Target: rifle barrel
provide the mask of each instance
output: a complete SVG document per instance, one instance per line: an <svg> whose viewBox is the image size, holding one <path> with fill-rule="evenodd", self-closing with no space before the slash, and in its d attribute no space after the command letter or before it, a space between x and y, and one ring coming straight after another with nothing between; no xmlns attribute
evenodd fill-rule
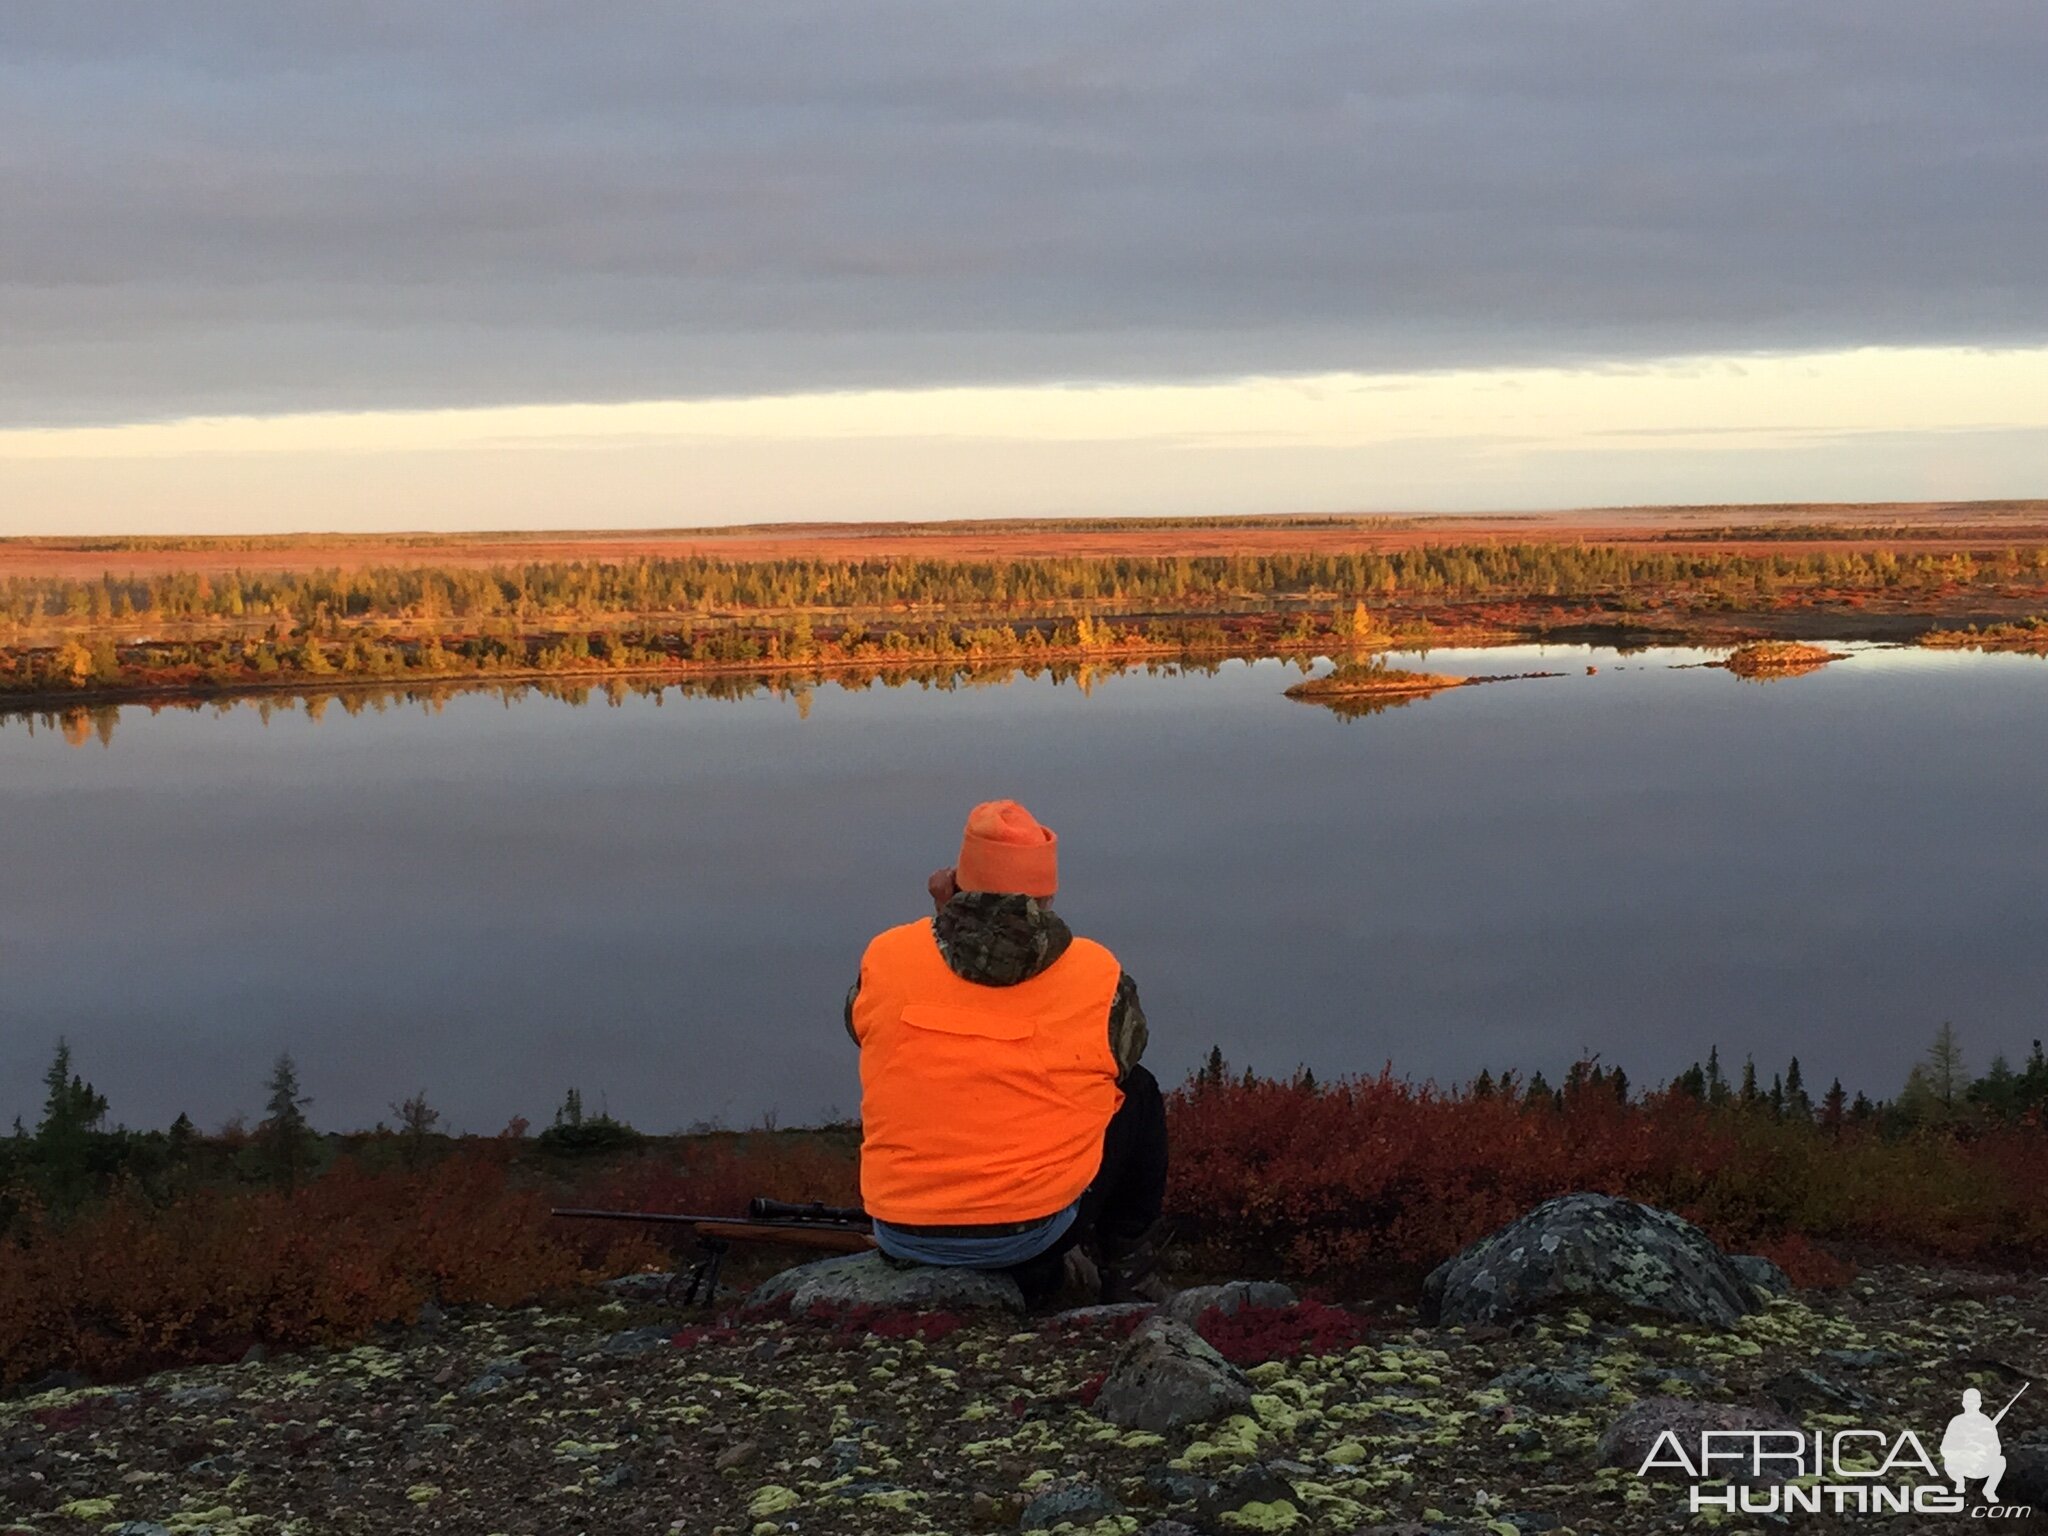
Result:
<svg viewBox="0 0 2048 1536"><path fill-rule="evenodd" d="M688 1227L701 1238L784 1245L858 1254L876 1245L866 1221L774 1219L706 1216L680 1213L619 1211L581 1208L556 1208L550 1212L555 1218L632 1222Z"/></svg>
<svg viewBox="0 0 2048 1536"><path fill-rule="evenodd" d="M685 1213L623 1211L583 1208L553 1208L550 1214L556 1218L644 1222L702 1227L735 1227L821 1231L840 1230L863 1233L870 1231L865 1219L858 1221L837 1217L817 1219L780 1218L763 1218L750 1216L715 1216Z"/></svg>
<svg viewBox="0 0 2048 1536"><path fill-rule="evenodd" d="M1991 1421L1995 1425L2000 1422L2005 1415L2024 1393L2032 1382L2025 1382L2022 1386Z"/></svg>

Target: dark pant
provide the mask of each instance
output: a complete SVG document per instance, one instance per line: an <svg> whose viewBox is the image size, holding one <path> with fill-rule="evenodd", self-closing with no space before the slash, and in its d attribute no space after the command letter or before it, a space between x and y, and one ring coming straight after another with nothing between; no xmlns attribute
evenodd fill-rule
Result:
<svg viewBox="0 0 2048 1536"><path fill-rule="evenodd" d="M1057 1292L1063 1277L1065 1252L1078 1244L1091 1244L1107 1265L1137 1245L1160 1219L1169 1163L1163 1099L1155 1077L1142 1066L1132 1066L1121 1081L1125 1100L1105 1129L1101 1163L1095 1179L1081 1197L1076 1219L1065 1235L1048 1252L1009 1269L1030 1303L1036 1304Z"/></svg>

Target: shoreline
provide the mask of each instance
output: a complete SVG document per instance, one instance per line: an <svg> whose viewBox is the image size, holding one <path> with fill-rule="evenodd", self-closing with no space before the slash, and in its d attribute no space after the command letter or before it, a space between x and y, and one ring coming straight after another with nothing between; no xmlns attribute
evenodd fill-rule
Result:
<svg viewBox="0 0 2048 1536"><path fill-rule="evenodd" d="M895 655L780 661L762 658L567 668L518 667L499 670L402 671L375 675L304 673L270 679L155 681L55 690L0 691L0 717L126 706L161 707L271 699L303 699L421 690L601 688L614 684L678 684L743 678L766 683L827 682L850 675L959 677L1049 669L1070 671L1165 662L1201 666L1234 660L1257 661L1537 645L1594 645L1632 652L1660 648L1732 649L1762 641L1885 643L1940 649L2041 654L2039 638L2008 638L1995 618L1988 631L1958 625L1965 616L1939 613L1822 613L1800 610L1777 613L1743 612L1636 623L1623 619L1580 618L1563 624L1453 622L1441 628L1413 627L1351 643L1327 635L1294 640L1259 634L1213 646L1141 641L1089 646L1040 646L957 656ZM1461 684L1436 682L1426 689L1368 689L1363 697L1405 697Z"/></svg>

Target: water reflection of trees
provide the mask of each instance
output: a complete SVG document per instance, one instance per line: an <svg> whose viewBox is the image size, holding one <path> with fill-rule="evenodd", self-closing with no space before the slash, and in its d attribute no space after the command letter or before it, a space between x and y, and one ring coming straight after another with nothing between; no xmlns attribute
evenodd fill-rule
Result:
<svg viewBox="0 0 2048 1536"><path fill-rule="evenodd" d="M1412 705L1434 696L1434 692L1415 692L1406 694L1309 696L1303 699L1347 721L1351 721Z"/></svg>
<svg viewBox="0 0 2048 1536"><path fill-rule="evenodd" d="M496 697L505 708L534 696L579 708L599 703L615 709L634 699L659 707L671 697L731 702L768 698L789 701L800 720L809 718L819 690L865 693L879 687L941 693L1008 686L1019 679L1074 686L1086 697L1104 680L1129 675L1161 677L1218 675L1226 658L1184 659L1147 658L1124 660L1078 660L986 666L855 667L815 673L720 673L681 678L615 676L594 680L550 678L432 682L406 685L373 684L209 697L194 696L0 711L0 728L23 727L29 735L54 734L69 746L109 745L123 712L209 714L216 718L251 712L265 726L277 716L299 715L319 724L334 710L350 718L406 707L437 716L456 697Z"/></svg>

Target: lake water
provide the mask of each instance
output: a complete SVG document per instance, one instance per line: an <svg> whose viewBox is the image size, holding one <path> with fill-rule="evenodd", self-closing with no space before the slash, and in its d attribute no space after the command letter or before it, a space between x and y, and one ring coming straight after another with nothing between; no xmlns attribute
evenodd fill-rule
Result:
<svg viewBox="0 0 2048 1536"><path fill-rule="evenodd" d="M1731 1067L1753 1051L1766 1078L1796 1052L1810 1079L1891 1093L1940 1021L1953 1019L1975 1068L2048 1032L2048 665L2035 658L1866 649L1818 674L1759 685L1696 666L1700 653L1530 648L1435 653L1432 670L1568 675L1464 689L1353 721L1281 696L1298 671L1275 661L1199 673L959 688L819 686L802 716L791 697L559 700L474 694L359 713L122 710L104 743L8 720L0 733L0 1115L35 1118L48 1051L60 1034L127 1124L258 1115L273 1055L294 1052L320 1126L361 1127L419 1087L463 1129L493 1131L516 1113L544 1125L568 1086L648 1130L777 1114L785 1125L853 1110L858 1084L839 1009L867 936L928 909L923 879L951 856L969 803L1014 795L1062 834L1062 913L1117 952L1141 986L1161 1078L1177 1079L1216 1042L1235 1065L1463 1078L1483 1066L1560 1071L1587 1051L1645 1081L1670 1075L1717 1043Z"/></svg>

